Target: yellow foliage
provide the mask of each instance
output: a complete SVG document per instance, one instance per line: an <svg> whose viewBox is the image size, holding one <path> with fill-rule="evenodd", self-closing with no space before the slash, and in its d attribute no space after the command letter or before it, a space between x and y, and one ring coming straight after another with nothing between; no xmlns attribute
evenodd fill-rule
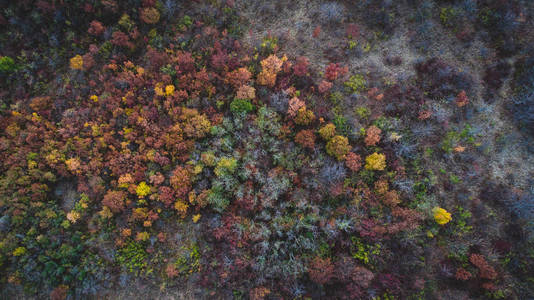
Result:
<svg viewBox="0 0 534 300"><path fill-rule="evenodd" d="M350 146L347 138L343 136L338 135L330 139L326 146L326 150L328 154L335 157L339 160L343 160L350 149Z"/></svg>
<svg viewBox="0 0 534 300"><path fill-rule="evenodd" d="M105 206L104 205L102 209L99 213L100 216L104 219L108 219L112 217L113 215L113 214L109 208L110 207Z"/></svg>
<svg viewBox="0 0 534 300"><path fill-rule="evenodd" d="M175 89L174 85L167 85L165 88L165 94L166 96L170 96L174 94Z"/></svg>
<svg viewBox="0 0 534 300"><path fill-rule="evenodd" d="M70 68L80 70L84 69L83 68L83 60L82 56L78 55L76 55L70 59Z"/></svg>
<svg viewBox="0 0 534 300"><path fill-rule="evenodd" d="M15 249L12 254L14 255L12 256L20 256L24 255L27 251L25 247L19 247Z"/></svg>
<svg viewBox="0 0 534 300"><path fill-rule="evenodd" d="M336 132L336 128L334 124L330 123L327 124L318 130L319 134L323 139L327 141L334 137Z"/></svg>
<svg viewBox="0 0 534 300"><path fill-rule="evenodd" d="M452 220L451 214L444 209L439 207L435 207L432 211L434 216L435 221L440 225L442 225L446 224Z"/></svg>
<svg viewBox="0 0 534 300"><path fill-rule="evenodd" d="M201 214L197 214L193 216L192 219L194 223L197 223L201 217Z"/></svg>
<svg viewBox="0 0 534 300"><path fill-rule="evenodd" d="M72 172L80 172L79 167L80 169L81 164L80 160L77 158L71 158L65 161L68 170Z"/></svg>
<svg viewBox="0 0 534 300"><path fill-rule="evenodd" d="M366 160L365 169L368 170L384 170L386 166L386 158L384 154L379 154L375 152L375 153L372 154L366 157L365 162Z"/></svg>
<svg viewBox="0 0 534 300"><path fill-rule="evenodd" d="M163 90L163 84L161 83L157 83L154 89L156 95L159 96L164 96L165 94Z"/></svg>
<svg viewBox="0 0 534 300"><path fill-rule="evenodd" d="M70 222L74 224L75 223L81 218L81 216L79 212L72 210L74 211L70 211L72 212L67 213L66 217Z"/></svg>
<svg viewBox="0 0 534 300"><path fill-rule="evenodd" d="M144 198L146 196L150 194L150 186L146 184L147 183L143 181L138 185L136 189L136 193L140 198Z"/></svg>
<svg viewBox="0 0 534 300"><path fill-rule="evenodd" d="M179 200L175 202L174 208L181 214L182 218L184 218L187 212L189 205L183 201L181 200Z"/></svg>
<svg viewBox="0 0 534 300"><path fill-rule="evenodd" d="M140 241L145 241L149 239L150 237L149 233L145 231L143 232L141 232L137 233L135 240Z"/></svg>

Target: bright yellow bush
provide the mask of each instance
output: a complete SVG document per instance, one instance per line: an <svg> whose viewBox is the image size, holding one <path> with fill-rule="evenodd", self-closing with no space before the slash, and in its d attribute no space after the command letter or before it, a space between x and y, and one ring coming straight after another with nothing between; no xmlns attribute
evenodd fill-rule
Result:
<svg viewBox="0 0 534 300"><path fill-rule="evenodd" d="M70 59L70 68L73 69L82 70L83 68L83 60L82 56L78 55L76 55Z"/></svg>
<svg viewBox="0 0 534 300"><path fill-rule="evenodd" d="M179 200L175 202L174 207L182 217L183 218L186 216L189 205L183 201L181 200Z"/></svg>
<svg viewBox="0 0 534 300"><path fill-rule="evenodd" d="M384 170L386 166L386 158L384 154L379 154L375 152L375 153L372 154L366 157L365 161L366 161L365 169L368 170Z"/></svg>
<svg viewBox="0 0 534 300"><path fill-rule="evenodd" d="M435 207L432 211L434 216L435 221L440 225L444 225L451 221L452 219L451 214L444 209L439 207Z"/></svg>
<svg viewBox="0 0 534 300"><path fill-rule="evenodd" d="M174 94L175 89L174 85L167 85L165 88L165 94L166 96L170 96Z"/></svg>
<svg viewBox="0 0 534 300"><path fill-rule="evenodd" d="M138 185L136 189L136 193L140 198L144 198L146 196L150 194L150 186L146 184L147 183L143 181Z"/></svg>

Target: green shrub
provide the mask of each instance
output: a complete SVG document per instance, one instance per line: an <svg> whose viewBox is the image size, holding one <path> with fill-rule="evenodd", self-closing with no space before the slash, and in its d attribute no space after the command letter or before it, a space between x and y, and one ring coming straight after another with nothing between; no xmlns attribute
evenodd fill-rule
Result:
<svg viewBox="0 0 534 300"><path fill-rule="evenodd" d="M234 113L246 113L250 112L254 110L254 106L248 101L250 100L240 99L235 99L231 102L230 106L230 110Z"/></svg>
<svg viewBox="0 0 534 300"><path fill-rule="evenodd" d="M1 58L0 56L0 72L5 73L10 73L14 71L15 71L16 67L14 60L10 57L6 56L2 56Z"/></svg>

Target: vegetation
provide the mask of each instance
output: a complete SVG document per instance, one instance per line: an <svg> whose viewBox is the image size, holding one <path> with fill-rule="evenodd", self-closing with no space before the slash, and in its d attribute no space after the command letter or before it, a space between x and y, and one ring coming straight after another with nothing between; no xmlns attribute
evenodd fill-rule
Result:
<svg viewBox="0 0 534 300"><path fill-rule="evenodd" d="M351 6L344 2L198 1L141 0L43 1L4 1L0 9L0 298L74 299L110 298L279 299L525 299L533 298L534 258L534 191L532 187L532 136L534 89L533 31L529 27L534 5L527 1L396 1L374 0Z"/></svg>

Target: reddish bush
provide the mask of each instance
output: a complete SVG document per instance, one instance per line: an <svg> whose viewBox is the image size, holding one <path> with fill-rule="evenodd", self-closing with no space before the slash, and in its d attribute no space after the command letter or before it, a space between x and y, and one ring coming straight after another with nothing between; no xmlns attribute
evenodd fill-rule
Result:
<svg viewBox="0 0 534 300"><path fill-rule="evenodd" d="M304 76L307 74L308 70L309 61L308 60L306 57L299 57L293 67L294 73L297 76Z"/></svg>
<svg viewBox="0 0 534 300"><path fill-rule="evenodd" d="M170 207L174 201L175 200L174 193L173 189L167 186L162 186L158 188L159 201L160 201L164 203L166 207Z"/></svg>
<svg viewBox="0 0 534 300"><path fill-rule="evenodd" d="M252 75L246 68L240 68L238 69L233 71L226 74L225 81L233 86L237 89L238 88L243 85L247 84L250 79Z"/></svg>
<svg viewBox="0 0 534 300"><path fill-rule="evenodd" d="M308 272L310 279L316 283L323 285L327 283L334 277L334 273L335 269L334 265L331 262L329 257L324 259L319 257L315 257L310 263L308 267Z"/></svg>
<svg viewBox="0 0 534 300"><path fill-rule="evenodd" d="M472 278L472 274L463 268L459 267L455 275L455 278L462 281L466 281Z"/></svg>
<svg viewBox="0 0 534 300"><path fill-rule="evenodd" d="M122 191L108 191L104 197L102 201L102 204L110 208L111 211L116 213L121 211L124 210L125 206L126 193Z"/></svg>
<svg viewBox="0 0 534 300"><path fill-rule="evenodd" d="M319 25L313 30L312 35L313 36L311 37L316 38L320 35L321 31L321 27Z"/></svg>
<svg viewBox="0 0 534 300"><path fill-rule="evenodd" d="M302 146L311 150L313 150L315 146L315 140L316 138L314 132L311 130L301 130L301 131L297 133L295 137L295 141Z"/></svg>
<svg viewBox="0 0 534 300"><path fill-rule="evenodd" d="M326 93L328 91L332 88L333 84L331 82L324 80L322 80L318 87L318 91L322 94Z"/></svg>
<svg viewBox="0 0 534 300"><path fill-rule="evenodd" d="M469 101L464 90L462 90L457 96L455 100L456 104L458 107L462 107L468 104Z"/></svg>
<svg viewBox="0 0 534 300"><path fill-rule="evenodd" d="M478 254L471 254L469 260L470 262L478 268L480 272L479 274L481 278L493 280L497 278L497 273L494 268L489 265L489 264L482 255Z"/></svg>
<svg viewBox="0 0 534 300"><path fill-rule="evenodd" d="M104 32L105 28L101 22L94 20L90 23L90 26L88 30L88 33L95 36L99 36Z"/></svg>
<svg viewBox="0 0 534 300"><path fill-rule="evenodd" d="M361 167L361 160L362 162L360 155L356 154L352 152L348 152L345 158L345 163L347 167L348 168L352 171L355 172L359 171Z"/></svg>
<svg viewBox="0 0 534 300"><path fill-rule="evenodd" d="M174 189L178 198L184 198L188 194L191 189L191 184L192 184L189 171L185 168L181 166L177 166L173 172L170 178L170 184Z"/></svg>
<svg viewBox="0 0 534 300"><path fill-rule="evenodd" d="M126 48L132 49L134 48L134 44L129 40L130 38L129 36L121 31L115 31L114 33L113 31L111 43L117 46L128 47Z"/></svg>
<svg viewBox="0 0 534 300"><path fill-rule="evenodd" d="M379 142L381 138L380 135L382 131L377 127L373 125L367 129L365 141L366 146L374 146Z"/></svg>
<svg viewBox="0 0 534 300"><path fill-rule="evenodd" d="M335 63L331 63L326 67L325 72L325 78L329 81L335 81L338 77L342 76L348 72L348 67L341 67L339 64Z"/></svg>
<svg viewBox="0 0 534 300"><path fill-rule="evenodd" d="M359 37L360 31L359 26L353 23L348 23L345 29L347 36L352 37L350 38L355 39Z"/></svg>

